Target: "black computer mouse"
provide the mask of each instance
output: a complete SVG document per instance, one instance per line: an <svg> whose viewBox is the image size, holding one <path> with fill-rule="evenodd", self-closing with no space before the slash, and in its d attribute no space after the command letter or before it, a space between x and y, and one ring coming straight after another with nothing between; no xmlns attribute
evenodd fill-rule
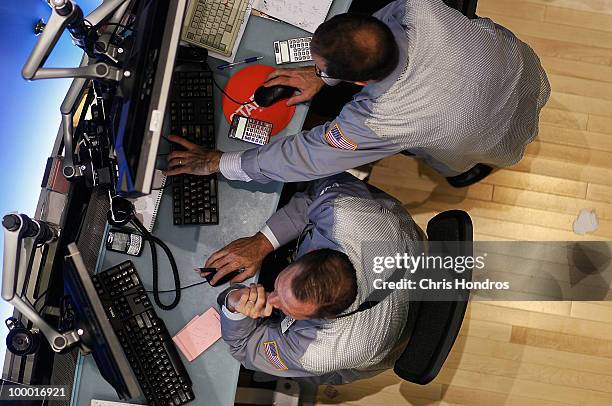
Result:
<svg viewBox="0 0 612 406"><path fill-rule="evenodd" d="M294 95L296 88L288 86L277 85L275 86L266 87L262 86L257 89L254 94L254 99L257 104L262 107L266 107L270 106L280 100L287 99Z"/></svg>

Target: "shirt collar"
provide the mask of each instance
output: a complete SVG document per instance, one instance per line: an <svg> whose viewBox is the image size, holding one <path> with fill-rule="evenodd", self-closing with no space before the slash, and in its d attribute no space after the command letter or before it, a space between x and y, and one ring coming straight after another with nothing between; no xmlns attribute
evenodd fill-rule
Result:
<svg viewBox="0 0 612 406"><path fill-rule="evenodd" d="M408 63L408 42L405 28L398 22L394 20L386 21L394 36L399 50L399 62L393 72L382 80L367 85L354 97L354 101L357 101L377 98L389 90L394 83L396 83L400 76L405 70Z"/></svg>

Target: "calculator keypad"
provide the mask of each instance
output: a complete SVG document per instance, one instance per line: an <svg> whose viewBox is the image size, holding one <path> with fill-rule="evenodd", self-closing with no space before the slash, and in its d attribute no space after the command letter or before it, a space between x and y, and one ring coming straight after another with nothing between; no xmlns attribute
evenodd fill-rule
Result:
<svg viewBox="0 0 612 406"><path fill-rule="evenodd" d="M305 38L300 38L288 40L288 43L290 51L290 62L297 62L308 61L312 60L310 49L310 42L313 37L303 37Z"/></svg>
<svg viewBox="0 0 612 406"><path fill-rule="evenodd" d="M259 145L263 145L268 144L272 128L272 124L264 121L249 119L242 140L253 143Z"/></svg>

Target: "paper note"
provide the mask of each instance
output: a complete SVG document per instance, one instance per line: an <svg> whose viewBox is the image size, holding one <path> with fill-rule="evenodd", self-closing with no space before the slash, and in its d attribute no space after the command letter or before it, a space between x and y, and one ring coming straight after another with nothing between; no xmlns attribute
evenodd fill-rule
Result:
<svg viewBox="0 0 612 406"><path fill-rule="evenodd" d="M270 16L276 18L303 29L311 33L313 33L320 24L324 22L331 6L333 0L254 0L253 4L253 8Z"/></svg>
<svg viewBox="0 0 612 406"><path fill-rule="evenodd" d="M221 336L221 332L220 317L218 313L214 308L211 308L203 314L195 317L182 329L172 339L189 362L191 362L218 340Z"/></svg>

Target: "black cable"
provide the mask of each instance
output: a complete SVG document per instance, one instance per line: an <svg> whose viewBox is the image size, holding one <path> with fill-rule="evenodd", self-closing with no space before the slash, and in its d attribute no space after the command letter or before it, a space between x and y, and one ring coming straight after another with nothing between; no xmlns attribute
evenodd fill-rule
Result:
<svg viewBox="0 0 612 406"><path fill-rule="evenodd" d="M178 291L179 290L183 290L196 286L206 283L208 283L207 279L202 281L198 282L182 287L179 287ZM177 290L175 289L170 289L168 290L159 290L158 293L167 293L174 292ZM145 291L149 293L154 293L154 291L150 290Z"/></svg>
<svg viewBox="0 0 612 406"><path fill-rule="evenodd" d="M150 233L135 216L131 220L132 224L142 233L144 239L148 241L150 246L152 263L153 294L155 303L163 310L170 310L176 307L180 301L181 296L180 277L177 265L171 251L164 242ZM166 254L172 270L175 288L175 299L168 305L162 303L159 296L159 283L158 279L159 273L156 245L159 245Z"/></svg>
<svg viewBox="0 0 612 406"><path fill-rule="evenodd" d="M118 28L122 28L126 30L132 31L136 31L131 27L123 24L111 22L107 22L105 23L99 24L99 25L95 27L95 29L99 29L103 27L110 26L114 26L116 27L112 35L116 35L116 32Z"/></svg>
<svg viewBox="0 0 612 406"><path fill-rule="evenodd" d="M32 305L33 308L35 308L39 313L43 310L41 309L40 311L37 309L36 308L36 306L41 299L47 294L48 290L46 290L36 298ZM44 306L43 307L44 309Z"/></svg>
<svg viewBox="0 0 612 406"><path fill-rule="evenodd" d="M224 95L233 102L239 105L243 105L241 106L248 105L254 103L254 100L253 100L246 102L240 102L236 100L224 91L224 89L218 84L214 78L214 76L212 76L213 83L221 92Z"/></svg>

